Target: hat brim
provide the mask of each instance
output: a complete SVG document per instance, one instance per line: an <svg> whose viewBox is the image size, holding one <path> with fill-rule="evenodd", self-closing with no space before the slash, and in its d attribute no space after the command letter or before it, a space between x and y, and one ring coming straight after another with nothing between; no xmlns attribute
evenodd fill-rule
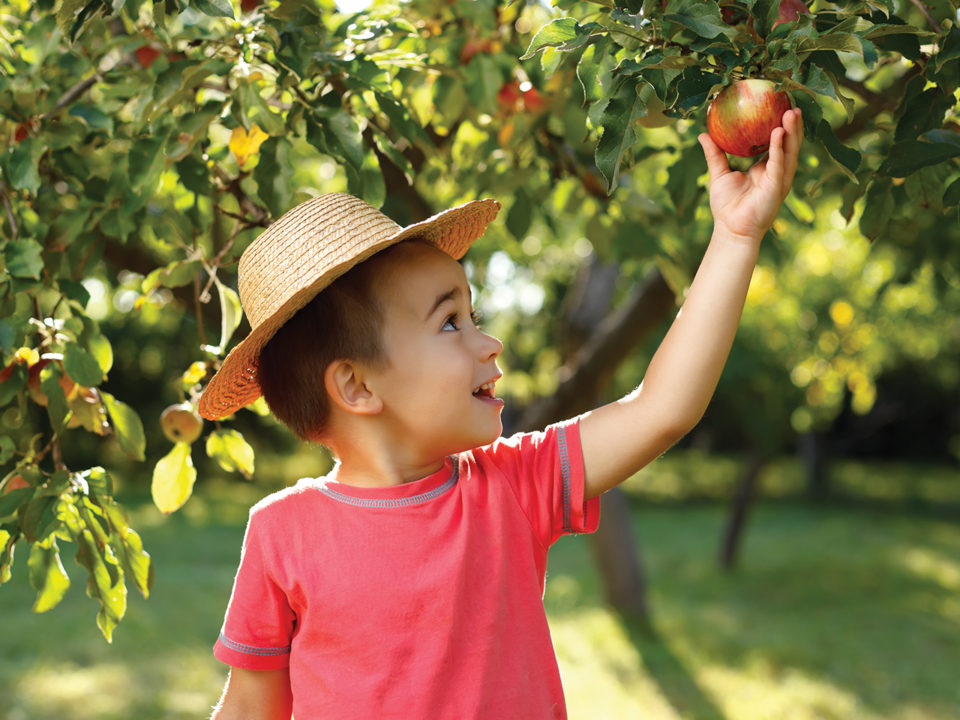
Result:
<svg viewBox="0 0 960 720"><path fill-rule="evenodd" d="M401 229L366 248L361 252L329 268L313 282L290 297L278 310L252 330L247 337L231 350L201 395L198 411L201 416L209 420L221 419L256 401L262 394L258 379L259 353L282 325L307 304L321 291L352 268L378 252L403 241L415 239L430 243L458 260L464 256L469 248L485 231L500 209L500 203L492 199L483 199L448 209L429 218Z"/></svg>

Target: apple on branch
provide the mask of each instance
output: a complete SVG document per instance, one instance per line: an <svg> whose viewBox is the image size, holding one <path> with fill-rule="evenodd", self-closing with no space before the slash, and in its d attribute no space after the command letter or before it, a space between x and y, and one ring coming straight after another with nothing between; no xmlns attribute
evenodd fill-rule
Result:
<svg viewBox="0 0 960 720"><path fill-rule="evenodd" d="M755 78L737 81L721 90L711 103L707 112L707 129L710 136L719 147L729 154L742 157L752 157L767 150L771 132L781 125L783 114L792 107L787 92L776 91L773 81Z"/></svg>

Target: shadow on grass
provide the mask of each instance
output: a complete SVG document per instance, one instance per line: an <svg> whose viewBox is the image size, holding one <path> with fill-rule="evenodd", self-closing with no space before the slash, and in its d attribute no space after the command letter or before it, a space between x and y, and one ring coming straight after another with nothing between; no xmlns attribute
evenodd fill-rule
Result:
<svg viewBox="0 0 960 720"><path fill-rule="evenodd" d="M670 647L668 642L648 623L642 620L621 615L620 620L632 643L638 650L649 677L657 685L660 692L679 717L695 720L726 720L726 716L705 691L701 688L684 663Z"/></svg>

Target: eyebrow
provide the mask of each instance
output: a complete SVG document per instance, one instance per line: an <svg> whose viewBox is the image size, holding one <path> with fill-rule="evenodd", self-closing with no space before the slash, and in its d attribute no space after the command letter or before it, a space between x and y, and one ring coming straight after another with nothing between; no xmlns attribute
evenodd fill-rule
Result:
<svg viewBox="0 0 960 720"><path fill-rule="evenodd" d="M426 315L424 319L426 321L435 313L438 308L446 302L454 299L461 294L462 290L458 287L455 287L438 295L434 301L429 311Z"/></svg>

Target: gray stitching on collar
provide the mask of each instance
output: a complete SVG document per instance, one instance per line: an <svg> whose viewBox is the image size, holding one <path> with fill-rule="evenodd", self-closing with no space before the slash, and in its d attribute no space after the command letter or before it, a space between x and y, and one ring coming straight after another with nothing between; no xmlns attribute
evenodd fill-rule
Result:
<svg viewBox="0 0 960 720"><path fill-rule="evenodd" d="M413 496L398 498L360 498L341 493L327 485L319 488L321 492L332 499L342 503L358 507L388 509L411 506L429 501L443 494L454 487L457 482L459 473L458 460L454 456L451 475L443 484L429 491Z"/></svg>

